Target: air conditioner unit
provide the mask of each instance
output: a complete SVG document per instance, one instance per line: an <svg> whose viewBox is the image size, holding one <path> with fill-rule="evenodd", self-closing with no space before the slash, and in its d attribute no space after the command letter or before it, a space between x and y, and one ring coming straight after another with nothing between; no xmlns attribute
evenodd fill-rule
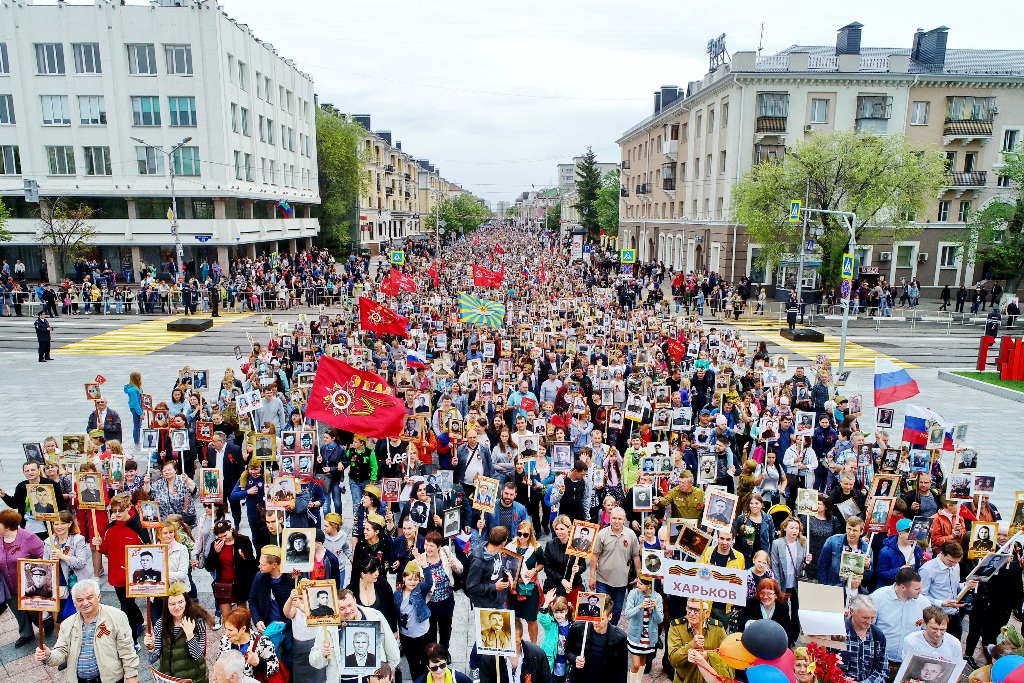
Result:
<svg viewBox="0 0 1024 683"><path fill-rule="evenodd" d="M892 260L892 252L881 252L880 255L880 260L883 262L888 262Z"/></svg>
<svg viewBox="0 0 1024 683"><path fill-rule="evenodd" d="M921 263L926 263L928 260L929 254L927 253L919 253L918 258L918 262Z"/></svg>
<svg viewBox="0 0 1024 683"><path fill-rule="evenodd" d="M808 133L812 132L813 128L813 126L809 124L808 124L804 126L804 133Z"/></svg>

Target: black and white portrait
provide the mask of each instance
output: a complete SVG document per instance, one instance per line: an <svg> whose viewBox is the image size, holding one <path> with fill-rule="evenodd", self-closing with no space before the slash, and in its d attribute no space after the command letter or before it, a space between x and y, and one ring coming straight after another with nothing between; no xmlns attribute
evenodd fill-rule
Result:
<svg viewBox="0 0 1024 683"><path fill-rule="evenodd" d="M633 509L637 512L653 510L653 487L649 485L637 485L632 488L633 502Z"/></svg>
<svg viewBox="0 0 1024 683"><path fill-rule="evenodd" d="M342 649L342 663L341 671L343 675L363 677L374 673L383 659L381 650L380 623L375 621L349 621L342 624L339 633L339 637Z"/></svg>
<svg viewBox="0 0 1024 683"><path fill-rule="evenodd" d="M730 529L735 512L737 497L724 491L715 489L708 494L704 512L704 524L715 529Z"/></svg>
<svg viewBox="0 0 1024 683"><path fill-rule="evenodd" d="M317 626L336 625L340 624L340 617L338 606L336 585L333 579L307 580L303 582L302 590L308 612L307 619L307 626Z"/></svg>
<svg viewBox="0 0 1024 683"><path fill-rule="evenodd" d="M459 534L461 530L461 508L454 508L443 511L443 537L450 538Z"/></svg>
<svg viewBox="0 0 1024 683"><path fill-rule="evenodd" d="M167 547L160 545L130 545L126 547L127 559L126 565L128 582L127 589L127 597L150 597L166 595L168 587L168 566Z"/></svg>
<svg viewBox="0 0 1024 683"><path fill-rule="evenodd" d="M26 611L57 611L59 607L58 594L58 560L47 560L22 558L17 561L18 583L18 609Z"/></svg>
<svg viewBox="0 0 1024 683"><path fill-rule="evenodd" d="M430 521L429 516L429 506L427 502L418 500L413 500L410 504L409 518L417 526L421 528L427 527Z"/></svg>
<svg viewBox="0 0 1024 683"><path fill-rule="evenodd" d="M284 554L282 566L282 571L289 572L296 569L300 571L309 571L313 569L315 529L304 529L290 528L284 530L283 545Z"/></svg>

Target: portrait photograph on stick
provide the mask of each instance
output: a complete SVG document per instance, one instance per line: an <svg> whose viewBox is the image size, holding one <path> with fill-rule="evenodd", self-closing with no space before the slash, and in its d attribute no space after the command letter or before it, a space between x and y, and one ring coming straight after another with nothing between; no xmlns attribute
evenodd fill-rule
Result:
<svg viewBox="0 0 1024 683"><path fill-rule="evenodd" d="M168 546L164 545L129 545L125 547L126 557L126 570L127 582L126 593L129 598L161 597L166 595L169 587Z"/></svg>
<svg viewBox="0 0 1024 683"><path fill-rule="evenodd" d="M19 611L56 612L59 608L59 560L32 559L20 558L17 563L18 586L17 601Z"/></svg>
<svg viewBox="0 0 1024 683"><path fill-rule="evenodd" d="M513 610L499 609L475 608L473 612L477 650L480 655L515 656L516 652L516 635L517 619Z"/></svg>
<svg viewBox="0 0 1024 683"><path fill-rule="evenodd" d="M381 625L379 621L347 621L340 624L339 641L342 649L341 658L341 673L346 676L353 677L363 677L372 675L384 660L384 654L382 650Z"/></svg>

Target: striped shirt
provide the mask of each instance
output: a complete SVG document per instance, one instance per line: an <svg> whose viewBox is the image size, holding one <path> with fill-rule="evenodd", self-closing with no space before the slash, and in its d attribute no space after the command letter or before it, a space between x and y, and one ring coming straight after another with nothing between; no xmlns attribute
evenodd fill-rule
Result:
<svg viewBox="0 0 1024 683"><path fill-rule="evenodd" d="M90 623L85 623L83 618L82 635L82 642L76 668L76 674L78 679L91 679L98 678L100 674L94 648L96 630L100 619L97 617Z"/></svg>

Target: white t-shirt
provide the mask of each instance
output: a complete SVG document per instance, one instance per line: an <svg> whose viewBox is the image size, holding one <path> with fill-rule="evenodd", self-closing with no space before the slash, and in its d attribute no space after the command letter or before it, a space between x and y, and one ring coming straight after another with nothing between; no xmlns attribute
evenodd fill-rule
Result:
<svg viewBox="0 0 1024 683"><path fill-rule="evenodd" d="M960 641L949 633L945 634L942 642L937 648L927 641L923 630L910 633L905 637L902 650L904 659L916 654L951 662L957 662L963 659L962 647Z"/></svg>
<svg viewBox="0 0 1024 683"><path fill-rule="evenodd" d="M476 475L484 475L482 460L482 452L479 444L474 451L472 448L469 452L470 456L466 468L462 483L471 485L475 484Z"/></svg>

